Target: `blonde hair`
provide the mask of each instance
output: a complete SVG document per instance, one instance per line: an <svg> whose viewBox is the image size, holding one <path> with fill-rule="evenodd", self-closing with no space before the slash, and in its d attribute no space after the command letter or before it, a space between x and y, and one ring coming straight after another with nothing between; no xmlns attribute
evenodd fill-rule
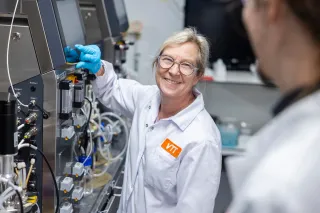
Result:
<svg viewBox="0 0 320 213"><path fill-rule="evenodd" d="M197 32L196 29L192 28L185 28L183 31L176 33L170 37L163 43L161 47L158 55L154 60L153 62L153 66L156 66L158 62L158 58L163 52L166 48L173 45L182 44L189 42L191 42L197 45L198 47L199 52L197 60L198 73L196 74L201 77L204 73L209 59L209 54L210 48L208 40L202 35Z"/></svg>

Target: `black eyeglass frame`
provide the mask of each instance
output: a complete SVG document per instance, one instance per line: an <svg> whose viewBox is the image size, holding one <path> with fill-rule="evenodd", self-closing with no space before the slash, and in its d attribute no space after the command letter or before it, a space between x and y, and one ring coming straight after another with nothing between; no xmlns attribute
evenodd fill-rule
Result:
<svg viewBox="0 0 320 213"><path fill-rule="evenodd" d="M181 63L185 63L185 61L181 62L180 63L175 61L171 56L165 55L159 55L157 59L158 64L161 68L165 69L169 69L168 70L172 68L175 65L173 64L178 64L179 72L184 75L186 76L190 76L191 75L195 72L199 70L199 68L194 66L194 65L188 62L193 68L192 71L193 69L192 73L188 74L186 74L182 72L181 71L180 67ZM163 57L163 56L171 58L173 62L171 66L169 68L165 68L161 66L160 61L161 57Z"/></svg>

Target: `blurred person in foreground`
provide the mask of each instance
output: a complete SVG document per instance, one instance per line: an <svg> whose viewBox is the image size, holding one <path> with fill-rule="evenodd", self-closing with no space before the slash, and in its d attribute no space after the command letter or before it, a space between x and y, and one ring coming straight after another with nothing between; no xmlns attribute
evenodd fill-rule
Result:
<svg viewBox="0 0 320 213"><path fill-rule="evenodd" d="M318 197L318 193L320 185L320 173L317 169L320 164L320 31L320 0L315 0L244 0L243 18L263 74L278 87L284 96L273 109L274 118L252 138L249 144L248 150L244 156L229 158L227 164L234 199L227 213L315 213L320 211L320 204Z"/></svg>

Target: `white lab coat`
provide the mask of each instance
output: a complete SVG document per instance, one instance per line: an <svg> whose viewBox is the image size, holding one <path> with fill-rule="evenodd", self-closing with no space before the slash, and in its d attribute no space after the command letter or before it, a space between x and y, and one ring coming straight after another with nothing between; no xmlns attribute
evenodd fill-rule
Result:
<svg viewBox="0 0 320 213"><path fill-rule="evenodd" d="M227 160L227 166L229 174L229 178L235 198L230 207L228 213L320 213L319 193L320 187L320 169L318 169L320 164L320 91L315 93L304 98L290 106L277 116L267 125L249 142L250 147L243 157L234 157Z"/></svg>
<svg viewBox="0 0 320 213"><path fill-rule="evenodd" d="M221 143L220 134L214 122L204 107L202 96L199 92L195 91L197 98L192 104L175 116L155 122L158 114L160 99L160 93L157 86L144 86L135 81L126 79L118 79L111 64L103 61L105 68L105 74L92 82L95 93L102 103L116 111L133 119L126 159L123 189L118 213L212 213L220 180L221 164ZM176 158L165 150L162 146L166 138L182 149L181 153ZM166 144L167 149L171 145Z"/></svg>

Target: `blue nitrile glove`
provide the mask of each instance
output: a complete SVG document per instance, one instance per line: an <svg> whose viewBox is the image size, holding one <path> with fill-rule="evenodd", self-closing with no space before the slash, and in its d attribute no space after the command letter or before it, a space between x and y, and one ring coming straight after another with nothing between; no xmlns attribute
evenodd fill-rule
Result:
<svg viewBox="0 0 320 213"><path fill-rule="evenodd" d="M72 63L79 62L79 54L76 50L71 48L71 47L68 46L64 48L64 52L65 54L66 60L68 63Z"/></svg>
<svg viewBox="0 0 320 213"><path fill-rule="evenodd" d="M101 52L98 46L94 45L89 45L85 46L81 45L75 45L75 47L79 52L80 50L80 61L76 66L77 69L83 68L84 69L88 69L91 73L95 74L96 73L100 70L101 66Z"/></svg>

